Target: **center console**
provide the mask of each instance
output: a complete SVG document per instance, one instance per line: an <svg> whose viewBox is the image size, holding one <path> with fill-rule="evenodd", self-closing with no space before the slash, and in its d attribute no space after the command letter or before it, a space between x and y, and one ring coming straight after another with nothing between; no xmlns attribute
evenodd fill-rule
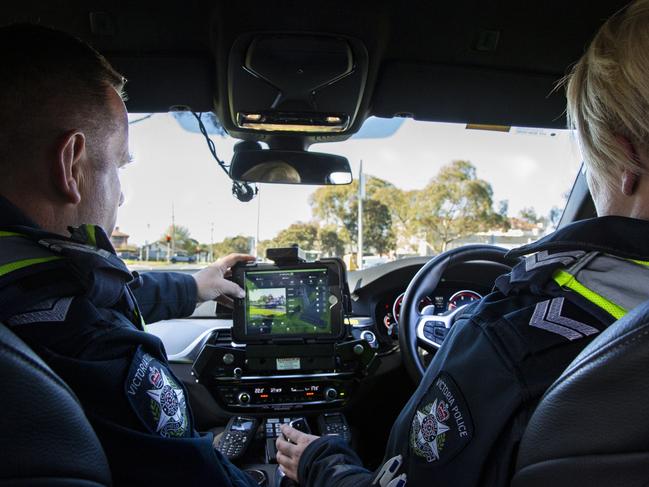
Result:
<svg viewBox="0 0 649 487"><path fill-rule="evenodd" d="M275 264L238 265L234 268L232 277L245 291L245 297L234 301L232 342L208 341L193 364L192 375L208 389L222 409L234 416L214 446L241 465L268 472L275 460L275 444L280 424L295 421L305 429L319 435L337 435L350 442L354 439L342 412L352 399L361 379L378 367L378 359L372 345L364 339L355 340L344 320L351 307L344 266L340 259L326 259L306 264L297 248L268 249L267 257Z"/></svg>

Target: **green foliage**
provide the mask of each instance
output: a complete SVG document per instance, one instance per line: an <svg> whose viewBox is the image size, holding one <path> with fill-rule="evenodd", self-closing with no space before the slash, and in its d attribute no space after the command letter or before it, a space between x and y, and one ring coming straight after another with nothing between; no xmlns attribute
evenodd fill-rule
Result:
<svg viewBox="0 0 649 487"><path fill-rule="evenodd" d="M523 209L518 218L508 218L508 201L497 202L498 211L494 211L493 193L491 185L478 177L475 166L467 161L454 161L440 169L439 173L421 190L401 190L390 183L377 177L366 176L366 197L363 202L363 238L365 251L380 255L390 254L399 248L411 253L422 239L434 253L442 252L454 241L480 232L498 229L506 230L512 225L523 228L536 227L539 223L556 222L560 216L560 210L553 208L549 218L539 217L531 207ZM340 256L357 250L358 198L358 180L349 185L319 187L311 196L310 202L316 222L298 222L279 232L274 238L256 243L258 255L263 258L268 247L286 247L296 244L305 251L320 251L322 256ZM215 258L232 252L249 253L249 237L239 235L225 239L213 246ZM174 233L177 250L183 249L193 254L197 244L186 227L176 225Z"/></svg>
<svg viewBox="0 0 649 487"><path fill-rule="evenodd" d="M316 243L318 235L318 226L314 223L297 222L292 224L287 228L279 232L277 236L273 240L273 244L278 247L289 247L294 244L296 244L303 250L312 250L316 248Z"/></svg>
<svg viewBox="0 0 649 487"><path fill-rule="evenodd" d="M440 171L415 198L415 208L414 227L419 235L421 235L435 252L445 251L450 243L460 238L506 225L505 218L493 210L493 192L490 183L477 177L476 168L469 161L455 161L443 167Z"/></svg>
<svg viewBox="0 0 649 487"><path fill-rule="evenodd" d="M455 161L441 169L438 175L430 181L424 189L404 191L381 179L369 176L366 185L367 198L363 210L364 246L380 256L396 249L398 239L400 247L413 249L411 243L422 237L435 252L442 252L452 241L481 231L507 227L507 202L501 202L499 214L493 210L493 192L490 184L477 177L476 168L469 161ZM340 238L353 248L357 245L358 185L357 181L347 186L332 186L320 188L314 193L311 202L314 215L325 222L338 228Z"/></svg>
<svg viewBox="0 0 649 487"><path fill-rule="evenodd" d="M364 248L371 249L375 254L384 255L391 251L396 249L396 240L392 223L392 215L390 209L381 201L374 199L369 199L363 202L363 240ZM357 245L357 232L351 240L353 244ZM357 216L357 208L353 213Z"/></svg>
<svg viewBox="0 0 649 487"><path fill-rule="evenodd" d="M340 240L346 245L355 249L357 245L358 225L358 181L354 181L351 185L347 185L322 187L315 191L310 200L313 214L330 227L336 228ZM364 246L380 254L384 254L396 248L396 240L392 224L392 214L389 207L381 200L385 195L400 191L390 183L377 177L368 176L366 180L366 198L364 202L363 217L363 231Z"/></svg>
<svg viewBox="0 0 649 487"><path fill-rule="evenodd" d="M213 249L213 254L215 259L231 253L242 253L249 254L252 250L250 247L251 237L240 235L233 237L227 237L221 242L214 244Z"/></svg>
<svg viewBox="0 0 649 487"><path fill-rule="evenodd" d="M538 224L542 219L537 214L534 208L530 207L526 207L521 209L519 213L519 217L520 219L532 224Z"/></svg>
<svg viewBox="0 0 649 487"><path fill-rule="evenodd" d="M160 238L159 242L166 244L166 239L167 235L172 237L176 251L184 251L190 254L194 254L199 246L199 242L191 237L189 229L187 227L180 225L174 225L172 229L171 225Z"/></svg>
<svg viewBox="0 0 649 487"><path fill-rule="evenodd" d="M319 249L324 257L339 256L344 255L346 241L340 237L336 227L332 225L329 225L319 229L318 234Z"/></svg>

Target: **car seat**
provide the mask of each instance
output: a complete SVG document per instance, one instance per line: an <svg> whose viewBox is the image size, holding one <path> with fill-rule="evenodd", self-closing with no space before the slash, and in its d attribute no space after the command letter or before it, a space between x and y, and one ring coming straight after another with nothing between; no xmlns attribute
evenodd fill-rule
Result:
<svg viewBox="0 0 649 487"><path fill-rule="evenodd" d="M552 486L557 487L584 485L591 487L608 486L649 486L649 302L645 302L613 324L588 345L546 392L530 420L520 445L516 470L512 485L516 487Z"/></svg>
<svg viewBox="0 0 649 487"><path fill-rule="evenodd" d="M111 485L111 475L105 454L74 393L31 349L4 325L0 323L0 425L0 487L11 486L73 486L94 487Z"/></svg>

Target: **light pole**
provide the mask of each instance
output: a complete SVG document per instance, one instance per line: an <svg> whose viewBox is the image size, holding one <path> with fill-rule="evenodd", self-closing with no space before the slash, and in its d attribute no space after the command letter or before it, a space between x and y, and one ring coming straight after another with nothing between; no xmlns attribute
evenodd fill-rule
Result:
<svg viewBox="0 0 649 487"><path fill-rule="evenodd" d="M357 265L358 270L363 268L363 220L362 216L363 210L363 200L365 196L365 180L363 172L363 164L361 159L360 164L359 175L358 204L358 242Z"/></svg>
<svg viewBox="0 0 649 487"><path fill-rule="evenodd" d="M258 252L259 242L260 217L261 201L261 191L259 191L257 195L258 208L257 209L257 223L256 228L255 245L254 250L255 254L255 257L259 258Z"/></svg>
<svg viewBox="0 0 649 487"><path fill-rule="evenodd" d="M214 258L213 252L214 238L214 222L211 222L211 230L210 243L209 258L209 262L213 262Z"/></svg>
<svg viewBox="0 0 649 487"><path fill-rule="evenodd" d="M147 239L145 239L145 252L146 260L148 263L150 256L150 250L148 237L150 236L150 223L147 223Z"/></svg>

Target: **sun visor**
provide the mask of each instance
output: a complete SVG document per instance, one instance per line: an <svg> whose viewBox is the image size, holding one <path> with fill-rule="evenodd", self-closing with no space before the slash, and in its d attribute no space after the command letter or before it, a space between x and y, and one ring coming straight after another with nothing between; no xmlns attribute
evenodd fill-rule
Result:
<svg viewBox="0 0 649 487"><path fill-rule="evenodd" d="M233 45L229 59L228 86L230 115L234 126L245 132L312 134L341 134L348 133L356 118L364 91L367 77L368 58L366 50L360 41L339 36L276 33L272 34L248 34L237 39Z"/></svg>

